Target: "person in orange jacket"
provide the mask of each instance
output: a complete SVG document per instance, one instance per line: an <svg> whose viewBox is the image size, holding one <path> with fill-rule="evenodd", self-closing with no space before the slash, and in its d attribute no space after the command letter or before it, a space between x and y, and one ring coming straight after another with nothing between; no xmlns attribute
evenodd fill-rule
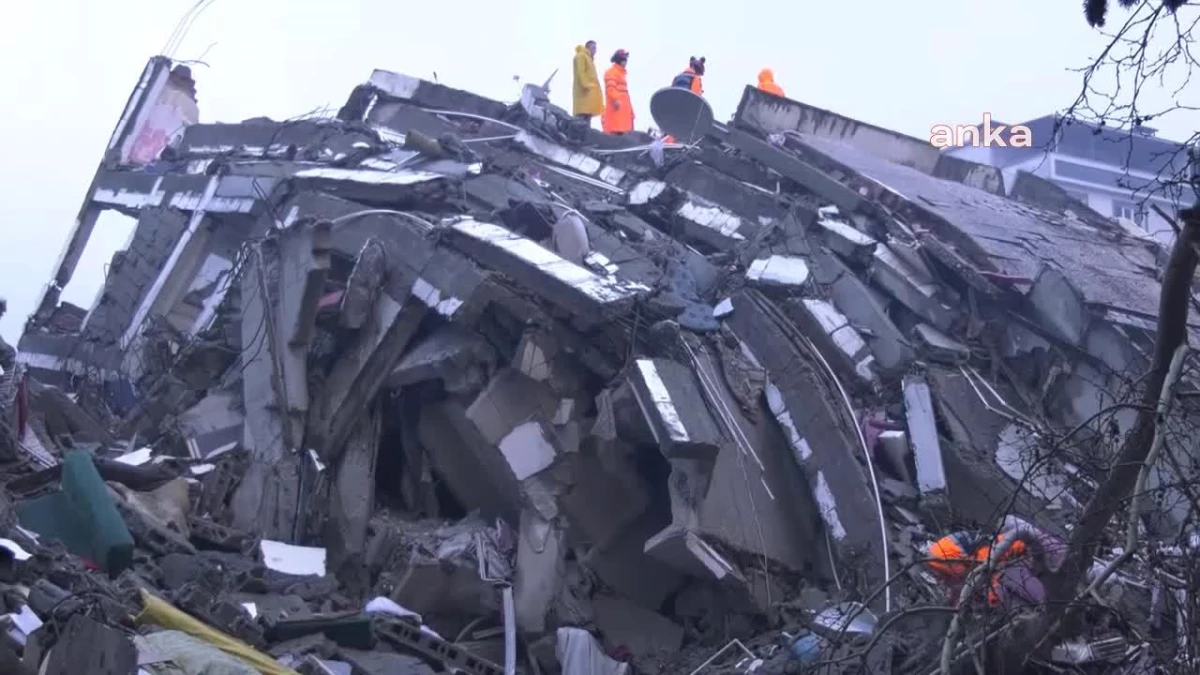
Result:
<svg viewBox="0 0 1200 675"><path fill-rule="evenodd" d="M579 118L590 122L591 118L602 113L604 109L604 101L594 61L594 56L597 48L595 41L590 40L583 45L577 46L573 64L574 81L573 85L573 114Z"/></svg>
<svg viewBox="0 0 1200 675"><path fill-rule="evenodd" d="M770 94L781 97L786 97L781 87L775 82L773 70L769 68L763 68L758 75L758 89Z"/></svg>
<svg viewBox="0 0 1200 675"><path fill-rule="evenodd" d="M702 78L705 73L706 58L701 56L698 60L696 57L690 57L690 66L674 78L671 86L688 89L697 95L702 96L704 92L702 85Z"/></svg>
<svg viewBox="0 0 1200 675"><path fill-rule="evenodd" d="M986 565L991 554L991 547L1000 544L1005 538L1005 533L1000 533L994 539L981 533L960 531L945 536L929 544L926 552L931 561L927 564L938 580L947 586L952 600L956 602L971 571L980 565ZM1026 553L1025 543L1019 539L1013 543L999 560L993 562L997 569L990 582L987 595L989 605L995 607L1001 605L1002 585L1002 572L999 567L1012 564Z"/></svg>
<svg viewBox="0 0 1200 675"><path fill-rule="evenodd" d="M604 79L606 106L602 116L602 131L609 134L620 134L632 131L634 126L634 114L627 84L627 71L628 51L619 48L610 59L612 64L605 73Z"/></svg>

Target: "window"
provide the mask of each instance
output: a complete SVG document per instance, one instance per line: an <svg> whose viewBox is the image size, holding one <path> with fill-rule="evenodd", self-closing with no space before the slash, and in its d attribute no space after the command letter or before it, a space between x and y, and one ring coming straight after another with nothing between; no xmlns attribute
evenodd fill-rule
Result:
<svg viewBox="0 0 1200 675"><path fill-rule="evenodd" d="M1145 227L1145 209L1142 207L1129 202L1113 200L1113 217L1128 219L1144 229Z"/></svg>

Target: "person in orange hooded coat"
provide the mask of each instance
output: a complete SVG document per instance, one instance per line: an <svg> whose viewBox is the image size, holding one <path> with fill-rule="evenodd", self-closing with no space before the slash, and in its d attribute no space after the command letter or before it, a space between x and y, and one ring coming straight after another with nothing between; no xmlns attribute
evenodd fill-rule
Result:
<svg viewBox="0 0 1200 675"><path fill-rule="evenodd" d="M781 97L785 97L784 90L775 82L773 70L769 68L763 68L758 75L758 89L770 94Z"/></svg>
<svg viewBox="0 0 1200 675"><path fill-rule="evenodd" d="M993 538L981 533L963 531L947 535L929 544L926 551L930 559L929 568L947 588L952 601L956 602L971 571L976 567L986 565L991 554L991 546L1000 544L1007 536L1003 532ZM999 565L1012 564L1027 552L1025 543L1018 538L999 560L992 561ZM994 607L1000 604L1000 572L993 574L988 590L987 597L989 605Z"/></svg>
<svg viewBox="0 0 1200 675"><path fill-rule="evenodd" d="M611 58L612 65L606 71L604 77L606 104L601 120L604 133L615 134L631 132L634 126L634 115L627 83L627 71L628 51L619 48Z"/></svg>

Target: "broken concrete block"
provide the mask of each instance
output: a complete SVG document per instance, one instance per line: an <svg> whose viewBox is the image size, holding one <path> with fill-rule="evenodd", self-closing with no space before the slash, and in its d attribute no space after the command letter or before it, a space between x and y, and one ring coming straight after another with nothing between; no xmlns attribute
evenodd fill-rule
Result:
<svg viewBox="0 0 1200 675"><path fill-rule="evenodd" d="M623 596L633 599L647 609L659 609L666 598L683 586L685 579L682 573L661 561L645 553L645 543L657 531L661 530L662 524L656 513L648 510L613 541L605 546L594 548L585 556L583 564L595 573L600 580Z"/></svg>
<svg viewBox="0 0 1200 675"><path fill-rule="evenodd" d="M449 323L439 327L423 338L419 339L407 349L387 380L385 387L393 389L436 379L442 380L447 391L464 392L482 386L497 357L494 348L475 332L453 323Z"/></svg>
<svg viewBox="0 0 1200 675"><path fill-rule="evenodd" d="M578 537L596 546L604 547L619 537L648 507L650 498L644 481L631 457L612 450L596 450L589 449L570 455L574 483L560 499L562 508Z"/></svg>
<svg viewBox="0 0 1200 675"><path fill-rule="evenodd" d="M511 468L517 480L522 481L548 468L554 463L560 452L551 439L551 435L541 422L534 421L521 423L499 441L498 447Z"/></svg>
<svg viewBox="0 0 1200 675"><path fill-rule="evenodd" d="M661 615L643 608L625 599L609 595L598 595L593 598L597 629L603 634L606 646L612 649L622 646L628 650L640 672L655 672L659 662L669 660L682 646L684 629Z"/></svg>
<svg viewBox="0 0 1200 675"><path fill-rule="evenodd" d="M948 487L930 389L927 382L921 377L911 376L904 379L903 388L906 414L916 469L917 486L923 494L934 496L934 493L946 492Z"/></svg>
<svg viewBox="0 0 1200 675"><path fill-rule="evenodd" d="M714 581L731 586L744 586L745 580L736 566L701 538L697 533L682 526L671 525L646 541L645 552L673 568L698 579Z"/></svg>
<svg viewBox="0 0 1200 675"><path fill-rule="evenodd" d="M882 432L878 437L879 454L884 458L889 469L902 481L915 484L908 467L911 450L909 446L907 434L902 431L889 431Z"/></svg>
<svg viewBox="0 0 1200 675"><path fill-rule="evenodd" d="M830 363L844 375L862 385L871 386L878 381L874 368L875 358L858 332L850 323L848 319L831 304L819 299L806 298L785 302L784 309L800 328L814 343Z"/></svg>
<svg viewBox="0 0 1200 675"><path fill-rule="evenodd" d="M953 317L950 311L940 300L938 286L933 280L898 255L895 250L886 245L882 245L875 248L871 279L914 313L922 317L941 330L948 330L953 321Z"/></svg>
<svg viewBox="0 0 1200 675"><path fill-rule="evenodd" d="M520 502L520 487L503 457L494 444L484 439L462 405L455 401L450 400L421 406L417 434L433 468L449 490L467 509L478 510L486 518L501 517L510 522L517 522Z"/></svg>
<svg viewBox="0 0 1200 675"><path fill-rule="evenodd" d="M179 423L185 435L189 453L195 459L205 458L217 451L241 442L244 421L240 395L231 391L220 391L211 393L179 416Z"/></svg>
<svg viewBox="0 0 1200 675"><path fill-rule="evenodd" d="M826 243L832 251L850 260L863 264L869 263L874 253L875 248L878 242L872 237L860 231L834 214L823 214L817 220L817 224L824 233Z"/></svg>
<svg viewBox="0 0 1200 675"><path fill-rule="evenodd" d="M930 325L921 323L917 325L914 330L916 341L923 349L925 354L930 358L939 361L954 364L965 362L970 358L971 354L970 348Z"/></svg>
<svg viewBox="0 0 1200 675"><path fill-rule="evenodd" d="M529 330L524 333L514 355L512 365L531 380L547 383L553 391L562 394L571 394L583 389L586 374L581 371L576 361L551 334L544 331Z"/></svg>
<svg viewBox="0 0 1200 675"><path fill-rule="evenodd" d="M693 371L680 364L664 359L638 359L631 380L637 402L664 456L671 458L713 458L721 445L720 433L706 405Z"/></svg>
<svg viewBox="0 0 1200 675"><path fill-rule="evenodd" d="M766 286L774 286L801 289L809 279L809 271L806 261L802 258L791 256L774 255L767 258L754 260L746 271L746 279L750 282Z"/></svg>
<svg viewBox="0 0 1200 675"><path fill-rule="evenodd" d="M132 640L123 632L81 614L72 617L41 670L44 675L76 675L80 673L95 673L99 675L129 675L137 670L138 654Z"/></svg>
<svg viewBox="0 0 1200 675"><path fill-rule="evenodd" d="M915 353L903 334L890 318L885 307L874 290L866 284L836 256L827 253L817 256L813 267L815 282L829 286L830 296L837 309L848 318L850 323L862 333L878 363L886 372L901 372L915 357Z"/></svg>

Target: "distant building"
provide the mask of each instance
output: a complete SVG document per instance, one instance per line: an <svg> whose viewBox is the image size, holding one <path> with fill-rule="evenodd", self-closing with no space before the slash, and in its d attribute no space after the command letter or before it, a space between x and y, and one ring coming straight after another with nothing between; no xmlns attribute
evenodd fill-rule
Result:
<svg viewBox="0 0 1200 675"><path fill-rule="evenodd" d="M1058 115L1049 115L1023 123L1032 133L1033 147L955 147L944 151L954 157L999 167L1008 186L1019 171L1029 171L1054 182L1096 211L1132 223L1167 246L1173 241L1174 233L1170 225L1150 207L1155 204L1168 214L1173 214L1179 205L1177 189L1159 182L1177 176L1186 163L1186 152L1181 152L1183 144L1156 137L1155 130L1143 126L1134 132L1104 127L1075 120L1065 121L1055 130Z"/></svg>

